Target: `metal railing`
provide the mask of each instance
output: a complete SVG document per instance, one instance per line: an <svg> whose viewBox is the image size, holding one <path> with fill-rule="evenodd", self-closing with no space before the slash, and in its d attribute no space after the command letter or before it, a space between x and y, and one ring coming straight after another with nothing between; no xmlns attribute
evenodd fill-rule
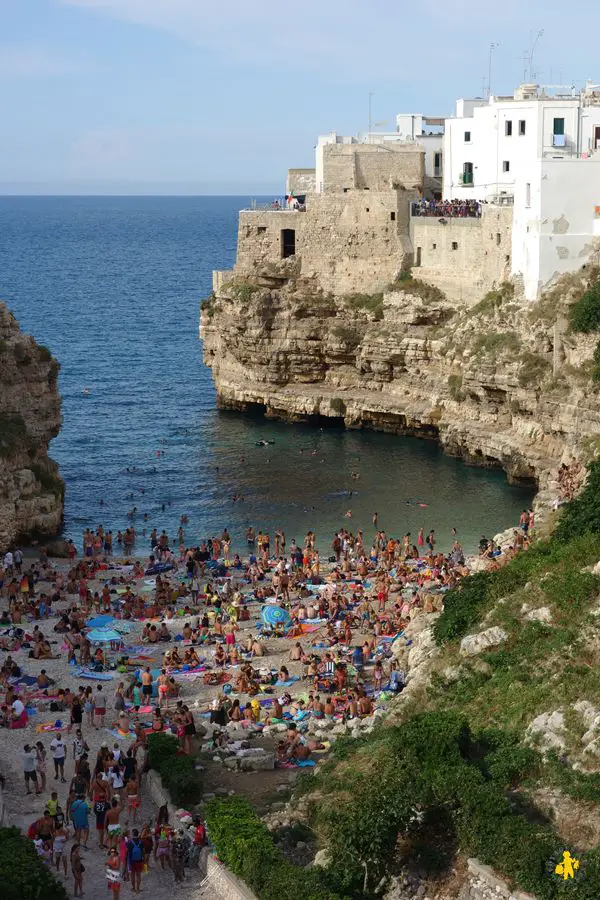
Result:
<svg viewBox="0 0 600 900"><path fill-rule="evenodd" d="M250 206L244 209L244 211L282 211L289 212L306 211L306 205L298 203L297 206L291 205L284 199L277 199L266 203L253 200L250 201Z"/></svg>

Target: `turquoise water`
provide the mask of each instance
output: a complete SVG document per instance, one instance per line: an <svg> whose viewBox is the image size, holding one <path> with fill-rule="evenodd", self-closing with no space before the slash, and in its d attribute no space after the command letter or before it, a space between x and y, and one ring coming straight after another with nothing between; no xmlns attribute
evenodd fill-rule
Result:
<svg viewBox="0 0 600 900"><path fill-rule="evenodd" d="M435 528L442 548L449 546L453 525L467 548L472 550L482 532L489 535L517 521L520 510L531 502L532 491L508 486L502 473L468 467L443 455L434 444L413 439L328 428L322 431L217 410L210 372L203 366L198 332L199 300L211 291L211 270L229 268L234 260L238 210L249 203L246 197L148 198L0 198L0 295L17 315L22 326L50 348L61 363L60 388L63 399L64 426L50 448L66 480L65 534L78 540L85 526L126 527L128 510L137 505L137 531L165 528L174 537L182 513L188 515L187 542L229 529L239 545L248 522L263 528L283 527L290 539L316 529L324 551L335 528L343 524L372 533L371 516L377 510L380 524L393 534ZM255 445L261 439L275 441L266 448ZM140 536L138 551L148 546Z"/></svg>

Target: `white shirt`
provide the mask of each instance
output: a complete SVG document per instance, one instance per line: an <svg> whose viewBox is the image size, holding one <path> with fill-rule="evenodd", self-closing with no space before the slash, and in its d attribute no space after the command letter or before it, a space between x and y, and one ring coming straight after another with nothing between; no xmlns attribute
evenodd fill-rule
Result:
<svg viewBox="0 0 600 900"><path fill-rule="evenodd" d="M11 551L9 551L5 554L4 561L4 567L8 569L8 568L12 568L13 564L13 555Z"/></svg>
<svg viewBox="0 0 600 900"><path fill-rule="evenodd" d="M50 746L53 754L53 758L57 760L65 758L66 752L66 748L64 743L61 738L54 738L51 743Z"/></svg>
<svg viewBox="0 0 600 900"><path fill-rule="evenodd" d="M21 700L17 699L12 703L12 709L16 716L16 717L20 717L24 711L25 707Z"/></svg>

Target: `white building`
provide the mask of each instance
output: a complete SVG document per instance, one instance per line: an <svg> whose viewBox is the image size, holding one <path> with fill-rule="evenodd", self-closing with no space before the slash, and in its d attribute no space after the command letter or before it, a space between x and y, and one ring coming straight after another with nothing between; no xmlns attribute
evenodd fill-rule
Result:
<svg viewBox="0 0 600 900"><path fill-rule="evenodd" d="M583 91L552 92L548 87L522 84L512 97L493 96L487 101L479 99L457 101L456 116L445 120L443 195L445 199L470 199L502 204L513 204L511 275L523 278L526 298L534 300L555 276L578 269L598 248L600 228L600 86L588 83Z"/></svg>
<svg viewBox="0 0 600 900"><path fill-rule="evenodd" d="M457 100L456 116L446 120L444 151L444 199L481 199L514 194L515 184L521 180L520 167L537 159L560 158L578 158L600 146L600 95L591 84L582 92L552 93L543 87L535 85L521 85L512 97L493 96L488 100Z"/></svg>

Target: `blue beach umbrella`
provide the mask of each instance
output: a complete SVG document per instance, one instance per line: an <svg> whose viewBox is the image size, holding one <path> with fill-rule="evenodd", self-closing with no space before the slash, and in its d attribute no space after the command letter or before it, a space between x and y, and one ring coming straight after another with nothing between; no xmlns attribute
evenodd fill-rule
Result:
<svg viewBox="0 0 600 900"><path fill-rule="evenodd" d="M116 630L105 628L103 629L94 629L88 633L87 638L93 643L100 643L121 642L121 636Z"/></svg>
<svg viewBox="0 0 600 900"><path fill-rule="evenodd" d="M87 624L89 628L98 628L102 629L112 624L115 620L114 616L110 615L99 615L89 620Z"/></svg>
<svg viewBox="0 0 600 900"><path fill-rule="evenodd" d="M291 617L287 611L278 606L265 606L262 611L262 615L264 623L269 626L274 628L277 625L283 625L287 627L291 624Z"/></svg>

